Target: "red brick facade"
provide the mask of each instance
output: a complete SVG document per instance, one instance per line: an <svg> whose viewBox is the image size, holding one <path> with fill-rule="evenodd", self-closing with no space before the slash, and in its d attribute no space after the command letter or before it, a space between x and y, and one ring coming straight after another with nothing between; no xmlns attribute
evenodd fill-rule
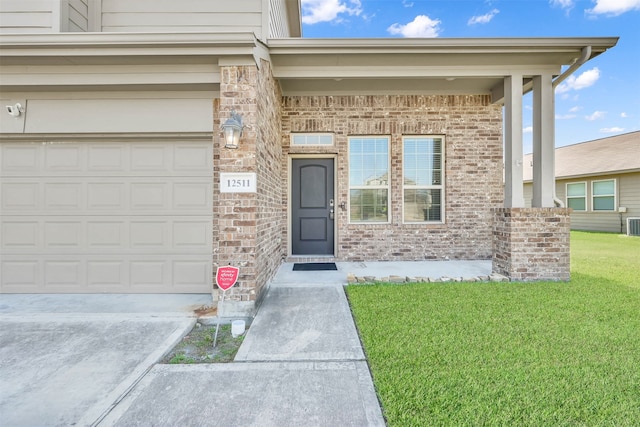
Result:
<svg viewBox="0 0 640 427"><path fill-rule="evenodd" d="M572 210L568 208L500 208L494 210L493 243L493 271L506 276L515 281L525 281L542 280L565 281L570 279L570 215Z"/></svg>
<svg viewBox="0 0 640 427"><path fill-rule="evenodd" d="M324 153L337 155L337 181L336 204L347 202L349 191L348 136L357 135L389 136L391 140L391 219L389 224L349 224L348 211L336 210L337 234L337 259L350 261L383 260L489 259L491 255L491 209L501 206L503 198L502 169L502 126L501 107L490 104L489 96L404 96L339 96L285 97L283 101L283 127L282 150L283 188L288 188L287 162L290 154ZM443 135L445 139L445 220L443 224L402 224L402 137L407 135ZM334 147L303 147L290 145L290 135L295 132L325 132L334 134ZM282 205L284 216L288 203L285 192ZM283 241L289 239L286 223L283 228Z"/></svg>

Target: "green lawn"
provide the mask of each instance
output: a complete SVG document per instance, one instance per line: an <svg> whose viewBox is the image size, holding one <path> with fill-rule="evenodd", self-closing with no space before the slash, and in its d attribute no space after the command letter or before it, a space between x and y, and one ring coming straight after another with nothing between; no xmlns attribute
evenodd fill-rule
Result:
<svg viewBox="0 0 640 427"><path fill-rule="evenodd" d="M572 282L504 283L433 283L429 284L349 286L347 292L389 426L467 425L542 426L640 426L640 239L613 234L572 232Z"/></svg>

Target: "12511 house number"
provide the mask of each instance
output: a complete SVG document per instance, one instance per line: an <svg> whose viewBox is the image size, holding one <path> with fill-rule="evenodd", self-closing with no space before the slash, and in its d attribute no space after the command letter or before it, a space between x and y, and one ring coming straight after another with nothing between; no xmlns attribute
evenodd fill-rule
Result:
<svg viewBox="0 0 640 427"><path fill-rule="evenodd" d="M249 193L256 192L256 174L247 172L248 173L220 173L220 193Z"/></svg>

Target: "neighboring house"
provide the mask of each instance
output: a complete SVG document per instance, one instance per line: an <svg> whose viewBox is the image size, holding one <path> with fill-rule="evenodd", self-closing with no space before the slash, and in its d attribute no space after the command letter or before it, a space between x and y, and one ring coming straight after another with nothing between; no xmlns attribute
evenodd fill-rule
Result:
<svg viewBox="0 0 640 427"><path fill-rule="evenodd" d="M556 196L565 206L573 209L571 216L571 229L623 233L627 233L627 218L640 218L640 131L620 135L557 148L555 154ZM524 183L525 198L529 207L532 194L532 153L524 156Z"/></svg>
<svg viewBox="0 0 640 427"><path fill-rule="evenodd" d="M0 116L1 214L1 292L137 293L211 292L215 267L230 264L240 267L240 281L230 292L224 315L249 314L283 260L413 260L492 259L494 270L514 280L569 279L568 210L553 208L553 171L543 166L553 162L553 87L587 61L617 44L617 38L361 39L302 39L299 0L176 1L116 0L0 1L0 87L3 110ZM522 193L522 95L531 90L534 96L534 133L540 140L541 172L535 208L525 208ZM235 110L246 126L235 150L222 139L220 128Z"/></svg>

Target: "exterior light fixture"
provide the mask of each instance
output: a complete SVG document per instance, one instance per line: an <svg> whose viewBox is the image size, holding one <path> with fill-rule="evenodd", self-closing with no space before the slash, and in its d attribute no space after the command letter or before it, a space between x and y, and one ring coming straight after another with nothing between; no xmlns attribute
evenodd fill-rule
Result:
<svg viewBox="0 0 640 427"><path fill-rule="evenodd" d="M232 109L230 116L221 127L225 143L225 148L233 149L237 149L239 145L239 141L243 131L242 117L233 110Z"/></svg>

